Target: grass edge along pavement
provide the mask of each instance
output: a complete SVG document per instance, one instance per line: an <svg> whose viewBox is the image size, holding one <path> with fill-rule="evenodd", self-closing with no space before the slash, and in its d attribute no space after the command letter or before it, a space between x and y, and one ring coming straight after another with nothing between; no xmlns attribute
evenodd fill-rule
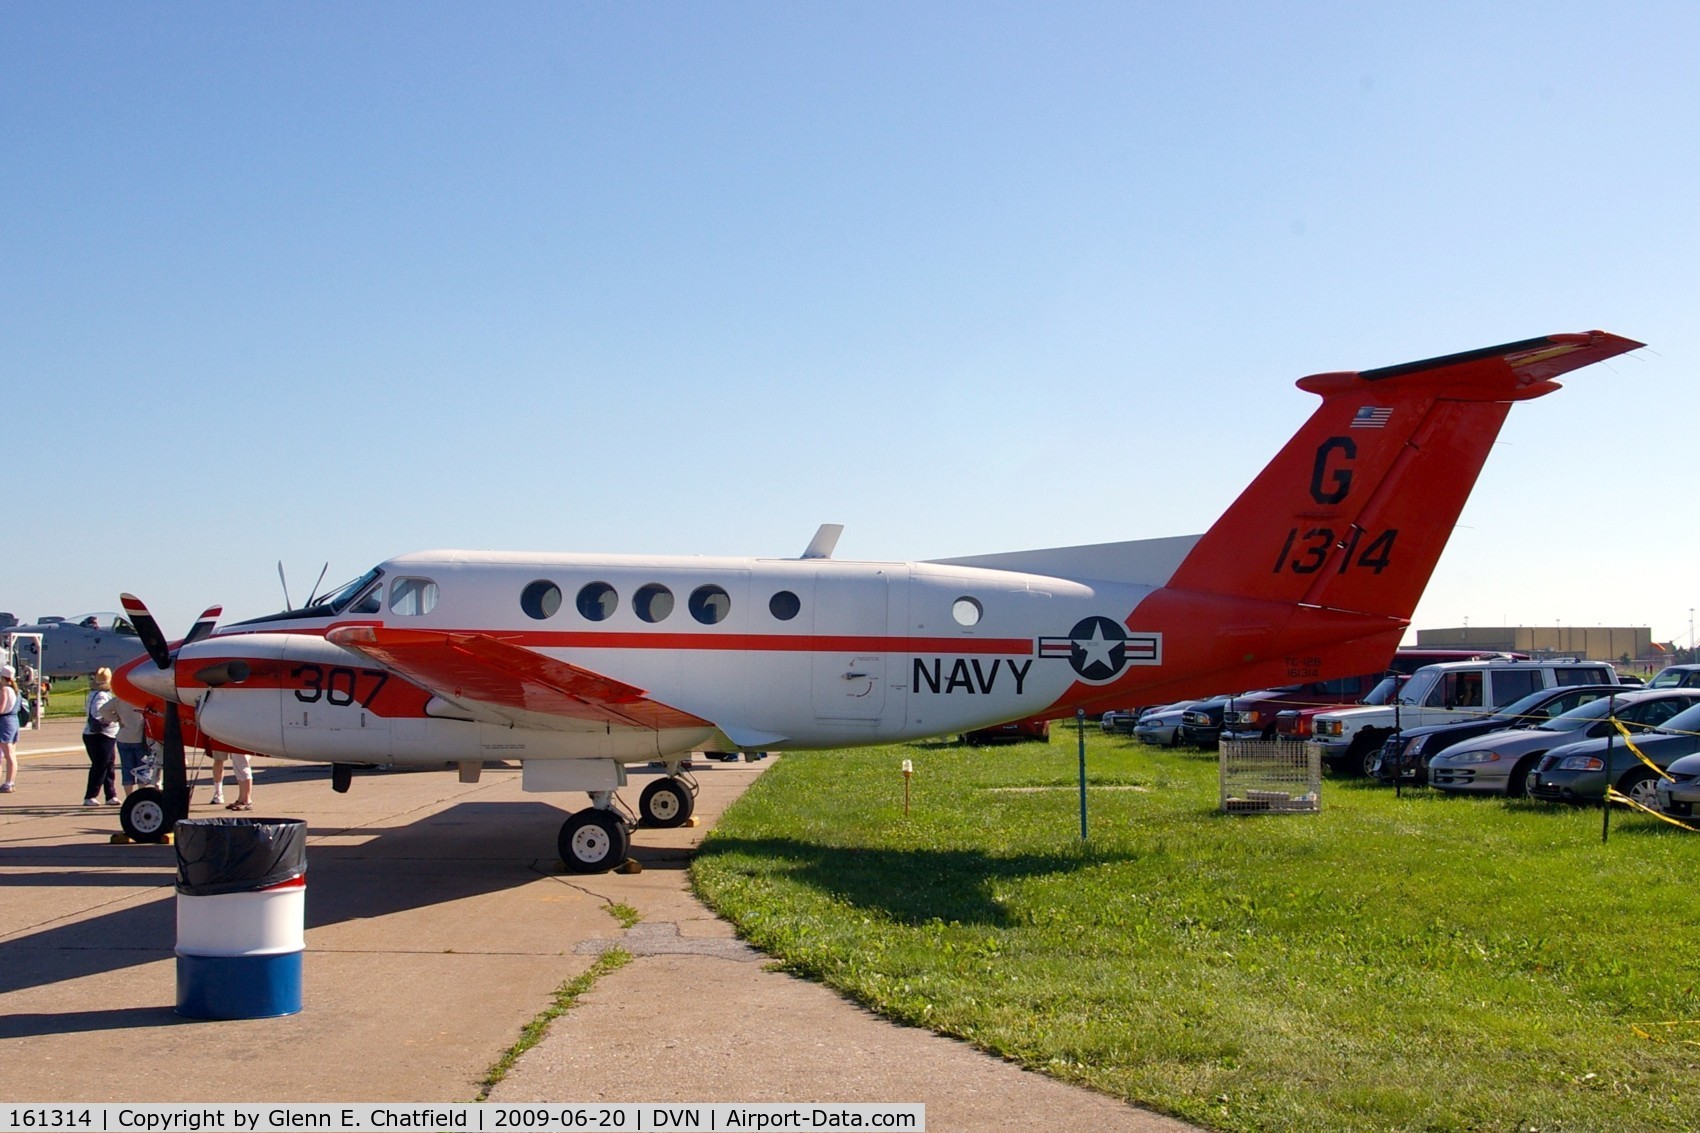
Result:
<svg viewBox="0 0 1700 1133"><path fill-rule="evenodd" d="M1615 815L1612 842L1601 846L1597 810L1326 781L1321 814L1242 817L1218 814L1216 757L1089 735L1090 841L1080 843L1074 742L971 751L945 742L787 756L724 814L697 854L691 873L697 894L791 972L823 982L891 1019L948 1034L1018 1063L1198 1123L1222 1129L1675 1129L1695 1126L1700 1086L1700 888L1693 885L1700 838L1639 815ZM904 818L901 761L915 761L910 817Z"/></svg>

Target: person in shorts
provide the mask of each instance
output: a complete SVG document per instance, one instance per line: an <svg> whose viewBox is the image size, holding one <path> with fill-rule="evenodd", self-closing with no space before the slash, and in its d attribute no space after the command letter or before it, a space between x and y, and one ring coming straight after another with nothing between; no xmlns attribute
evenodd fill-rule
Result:
<svg viewBox="0 0 1700 1133"><path fill-rule="evenodd" d="M19 736L19 712L22 702L22 694L16 683L14 671L10 666L0 664L0 793L9 793L15 790L17 763L14 746Z"/></svg>

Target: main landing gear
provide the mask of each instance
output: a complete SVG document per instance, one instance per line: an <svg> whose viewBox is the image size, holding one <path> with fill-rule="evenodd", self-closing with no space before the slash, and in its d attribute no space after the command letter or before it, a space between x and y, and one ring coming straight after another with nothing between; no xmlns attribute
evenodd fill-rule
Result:
<svg viewBox="0 0 1700 1133"><path fill-rule="evenodd" d="M653 828L674 828L685 824L692 816L699 783L680 765L669 765L669 774L650 783L640 795L638 815L634 820L610 791L591 791L592 806L571 815L563 824L558 835L558 850L568 872L590 874L610 871L624 863L629 855L631 831L638 825Z"/></svg>

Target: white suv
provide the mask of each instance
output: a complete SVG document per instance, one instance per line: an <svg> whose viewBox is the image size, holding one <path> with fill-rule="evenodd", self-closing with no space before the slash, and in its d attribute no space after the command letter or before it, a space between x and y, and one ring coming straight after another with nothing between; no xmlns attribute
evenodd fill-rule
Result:
<svg viewBox="0 0 1700 1133"><path fill-rule="evenodd" d="M1606 662L1534 660L1448 662L1417 668L1391 704L1342 708L1315 716L1312 742L1320 749L1322 759L1335 770L1360 775L1388 736L1401 729L1453 722L1488 714L1537 690L1560 685L1615 684L1615 670Z"/></svg>

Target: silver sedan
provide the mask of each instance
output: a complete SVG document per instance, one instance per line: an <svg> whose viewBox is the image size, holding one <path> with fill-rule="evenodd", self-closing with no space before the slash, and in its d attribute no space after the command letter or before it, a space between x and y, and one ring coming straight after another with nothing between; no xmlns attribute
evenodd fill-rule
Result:
<svg viewBox="0 0 1700 1133"><path fill-rule="evenodd" d="M1590 702L1532 728L1494 732L1456 745L1437 754L1429 763L1429 785L1444 791L1497 794L1518 797L1524 795L1527 775L1549 749L1605 735L1613 726L1605 719L1610 711L1634 731L1653 727L1700 699L1700 689L1678 689L1642 689Z"/></svg>
<svg viewBox="0 0 1700 1133"><path fill-rule="evenodd" d="M1134 734L1141 742L1161 746L1176 746L1180 741L1178 729L1185 711L1197 702L1185 701L1174 704L1152 708L1141 716L1134 729Z"/></svg>

